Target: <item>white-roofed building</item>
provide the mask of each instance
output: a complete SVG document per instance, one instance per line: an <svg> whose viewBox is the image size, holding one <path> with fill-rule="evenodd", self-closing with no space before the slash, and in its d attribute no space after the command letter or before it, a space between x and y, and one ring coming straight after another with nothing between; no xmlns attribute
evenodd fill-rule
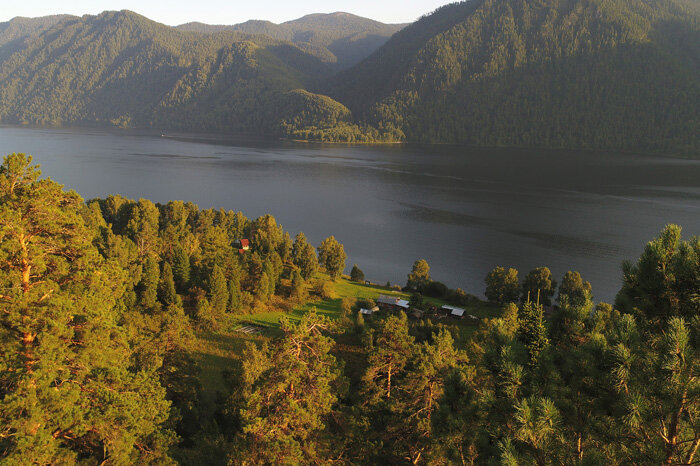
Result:
<svg viewBox="0 0 700 466"><path fill-rule="evenodd" d="M451 316L460 318L464 316L465 310L465 309L460 308L452 306L445 305L440 309L447 312Z"/></svg>
<svg viewBox="0 0 700 466"><path fill-rule="evenodd" d="M379 306L383 309L397 310L401 309L404 310L408 310L410 306L409 301L399 297L382 295L376 301Z"/></svg>
<svg viewBox="0 0 700 466"><path fill-rule="evenodd" d="M360 313L364 315L373 315L373 313L379 310L378 306L374 306L373 308L369 309L362 308L360 309Z"/></svg>

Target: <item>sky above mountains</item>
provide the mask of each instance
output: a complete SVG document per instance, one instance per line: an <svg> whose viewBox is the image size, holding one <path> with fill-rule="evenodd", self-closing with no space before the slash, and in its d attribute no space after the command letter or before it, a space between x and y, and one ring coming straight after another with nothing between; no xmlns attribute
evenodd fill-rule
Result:
<svg viewBox="0 0 700 466"><path fill-rule="evenodd" d="M386 23L403 23L412 22L440 6L452 2L448 0L309 0L298 1L280 0L256 0L252 1L230 0L171 0L167 2L147 0L67 0L59 2L52 0L32 0L12 1L0 0L0 22L9 20L16 16L35 17L56 14L70 14L80 16L86 14L97 14L106 10L132 10L153 20L170 25L177 25L193 21L197 21L210 24L236 24L252 19L261 19L279 23L313 13L327 13L342 11L351 13Z"/></svg>

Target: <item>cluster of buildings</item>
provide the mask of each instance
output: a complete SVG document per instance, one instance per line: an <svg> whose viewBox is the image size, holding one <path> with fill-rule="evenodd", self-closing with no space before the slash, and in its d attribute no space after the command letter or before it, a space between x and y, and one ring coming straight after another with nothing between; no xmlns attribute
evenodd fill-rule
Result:
<svg viewBox="0 0 700 466"><path fill-rule="evenodd" d="M398 311L403 311L409 313L410 309L410 305L409 301L399 297L382 295L376 300L377 305L370 309L360 309L360 312L364 315L371 315L379 310ZM455 318L461 319L466 318L477 321L478 317L471 314L466 314L466 309L445 305L439 309L446 315ZM415 318L421 318L423 314L423 311L415 309L409 315Z"/></svg>

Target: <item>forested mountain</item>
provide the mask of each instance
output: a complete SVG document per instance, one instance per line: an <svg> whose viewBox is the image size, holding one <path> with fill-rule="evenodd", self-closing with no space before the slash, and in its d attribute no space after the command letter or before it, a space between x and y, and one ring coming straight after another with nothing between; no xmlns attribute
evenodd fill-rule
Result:
<svg viewBox="0 0 700 466"><path fill-rule="evenodd" d="M179 25L177 29L207 33L213 33L230 30L251 34L259 34L293 43L303 50L319 58L325 62L335 64L337 68L342 69L351 66L365 58L382 45L396 32L407 25L403 24L386 24L343 12L327 14L313 14L279 24L261 20L252 20L231 26L217 25L208 25L200 23L190 23Z"/></svg>
<svg viewBox="0 0 700 466"><path fill-rule="evenodd" d="M259 20L228 27L188 24L173 29L129 12L107 12L97 16L54 18L3 23L0 37L15 38L0 46L0 123L104 125L196 131L248 133L311 140L358 142L394 141L457 143L490 146L517 146L645 151L698 155L700 148L700 5L693 0L473 0L445 6L403 29L360 63L336 74L337 69L361 58L401 25L386 25L347 14L311 15L279 25Z"/></svg>
<svg viewBox="0 0 700 466"><path fill-rule="evenodd" d="M71 18L71 15L53 15L44 17L32 18L18 17L6 22L0 22L0 46L12 41L21 40L44 31L64 20Z"/></svg>
<svg viewBox="0 0 700 466"><path fill-rule="evenodd" d="M46 125L77 124L103 124L130 127L172 128L186 130L253 132L257 134L281 135L282 128L291 128L292 120L309 119L318 127L328 115L350 114L343 107L327 98L299 91L330 72L328 67L318 59L302 51L290 43L259 35L254 36L232 31L215 34L185 32L153 22L128 10L68 19L39 35L28 39L0 62L0 120L6 123L23 123ZM335 118L327 125L338 126Z"/></svg>
<svg viewBox="0 0 700 466"><path fill-rule="evenodd" d="M475 0L448 5L399 32L364 62L334 78L326 91L371 123L395 131L396 135L412 141L531 146L698 151L700 124L700 3L690 0Z"/></svg>

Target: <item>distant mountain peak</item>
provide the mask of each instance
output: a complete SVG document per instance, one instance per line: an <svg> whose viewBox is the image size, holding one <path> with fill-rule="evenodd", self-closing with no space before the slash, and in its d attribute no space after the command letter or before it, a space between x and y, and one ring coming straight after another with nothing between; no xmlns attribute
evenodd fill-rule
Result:
<svg viewBox="0 0 700 466"><path fill-rule="evenodd" d="M188 23L175 27L180 30L211 34L226 31L236 31L247 34L264 35L279 40L291 42L303 50L341 69L351 66L369 55L405 25L400 24L386 24L346 12L339 11L331 13L315 13L278 24L265 20L254 19L233 25L209 25L197 22Z"/></svg>

